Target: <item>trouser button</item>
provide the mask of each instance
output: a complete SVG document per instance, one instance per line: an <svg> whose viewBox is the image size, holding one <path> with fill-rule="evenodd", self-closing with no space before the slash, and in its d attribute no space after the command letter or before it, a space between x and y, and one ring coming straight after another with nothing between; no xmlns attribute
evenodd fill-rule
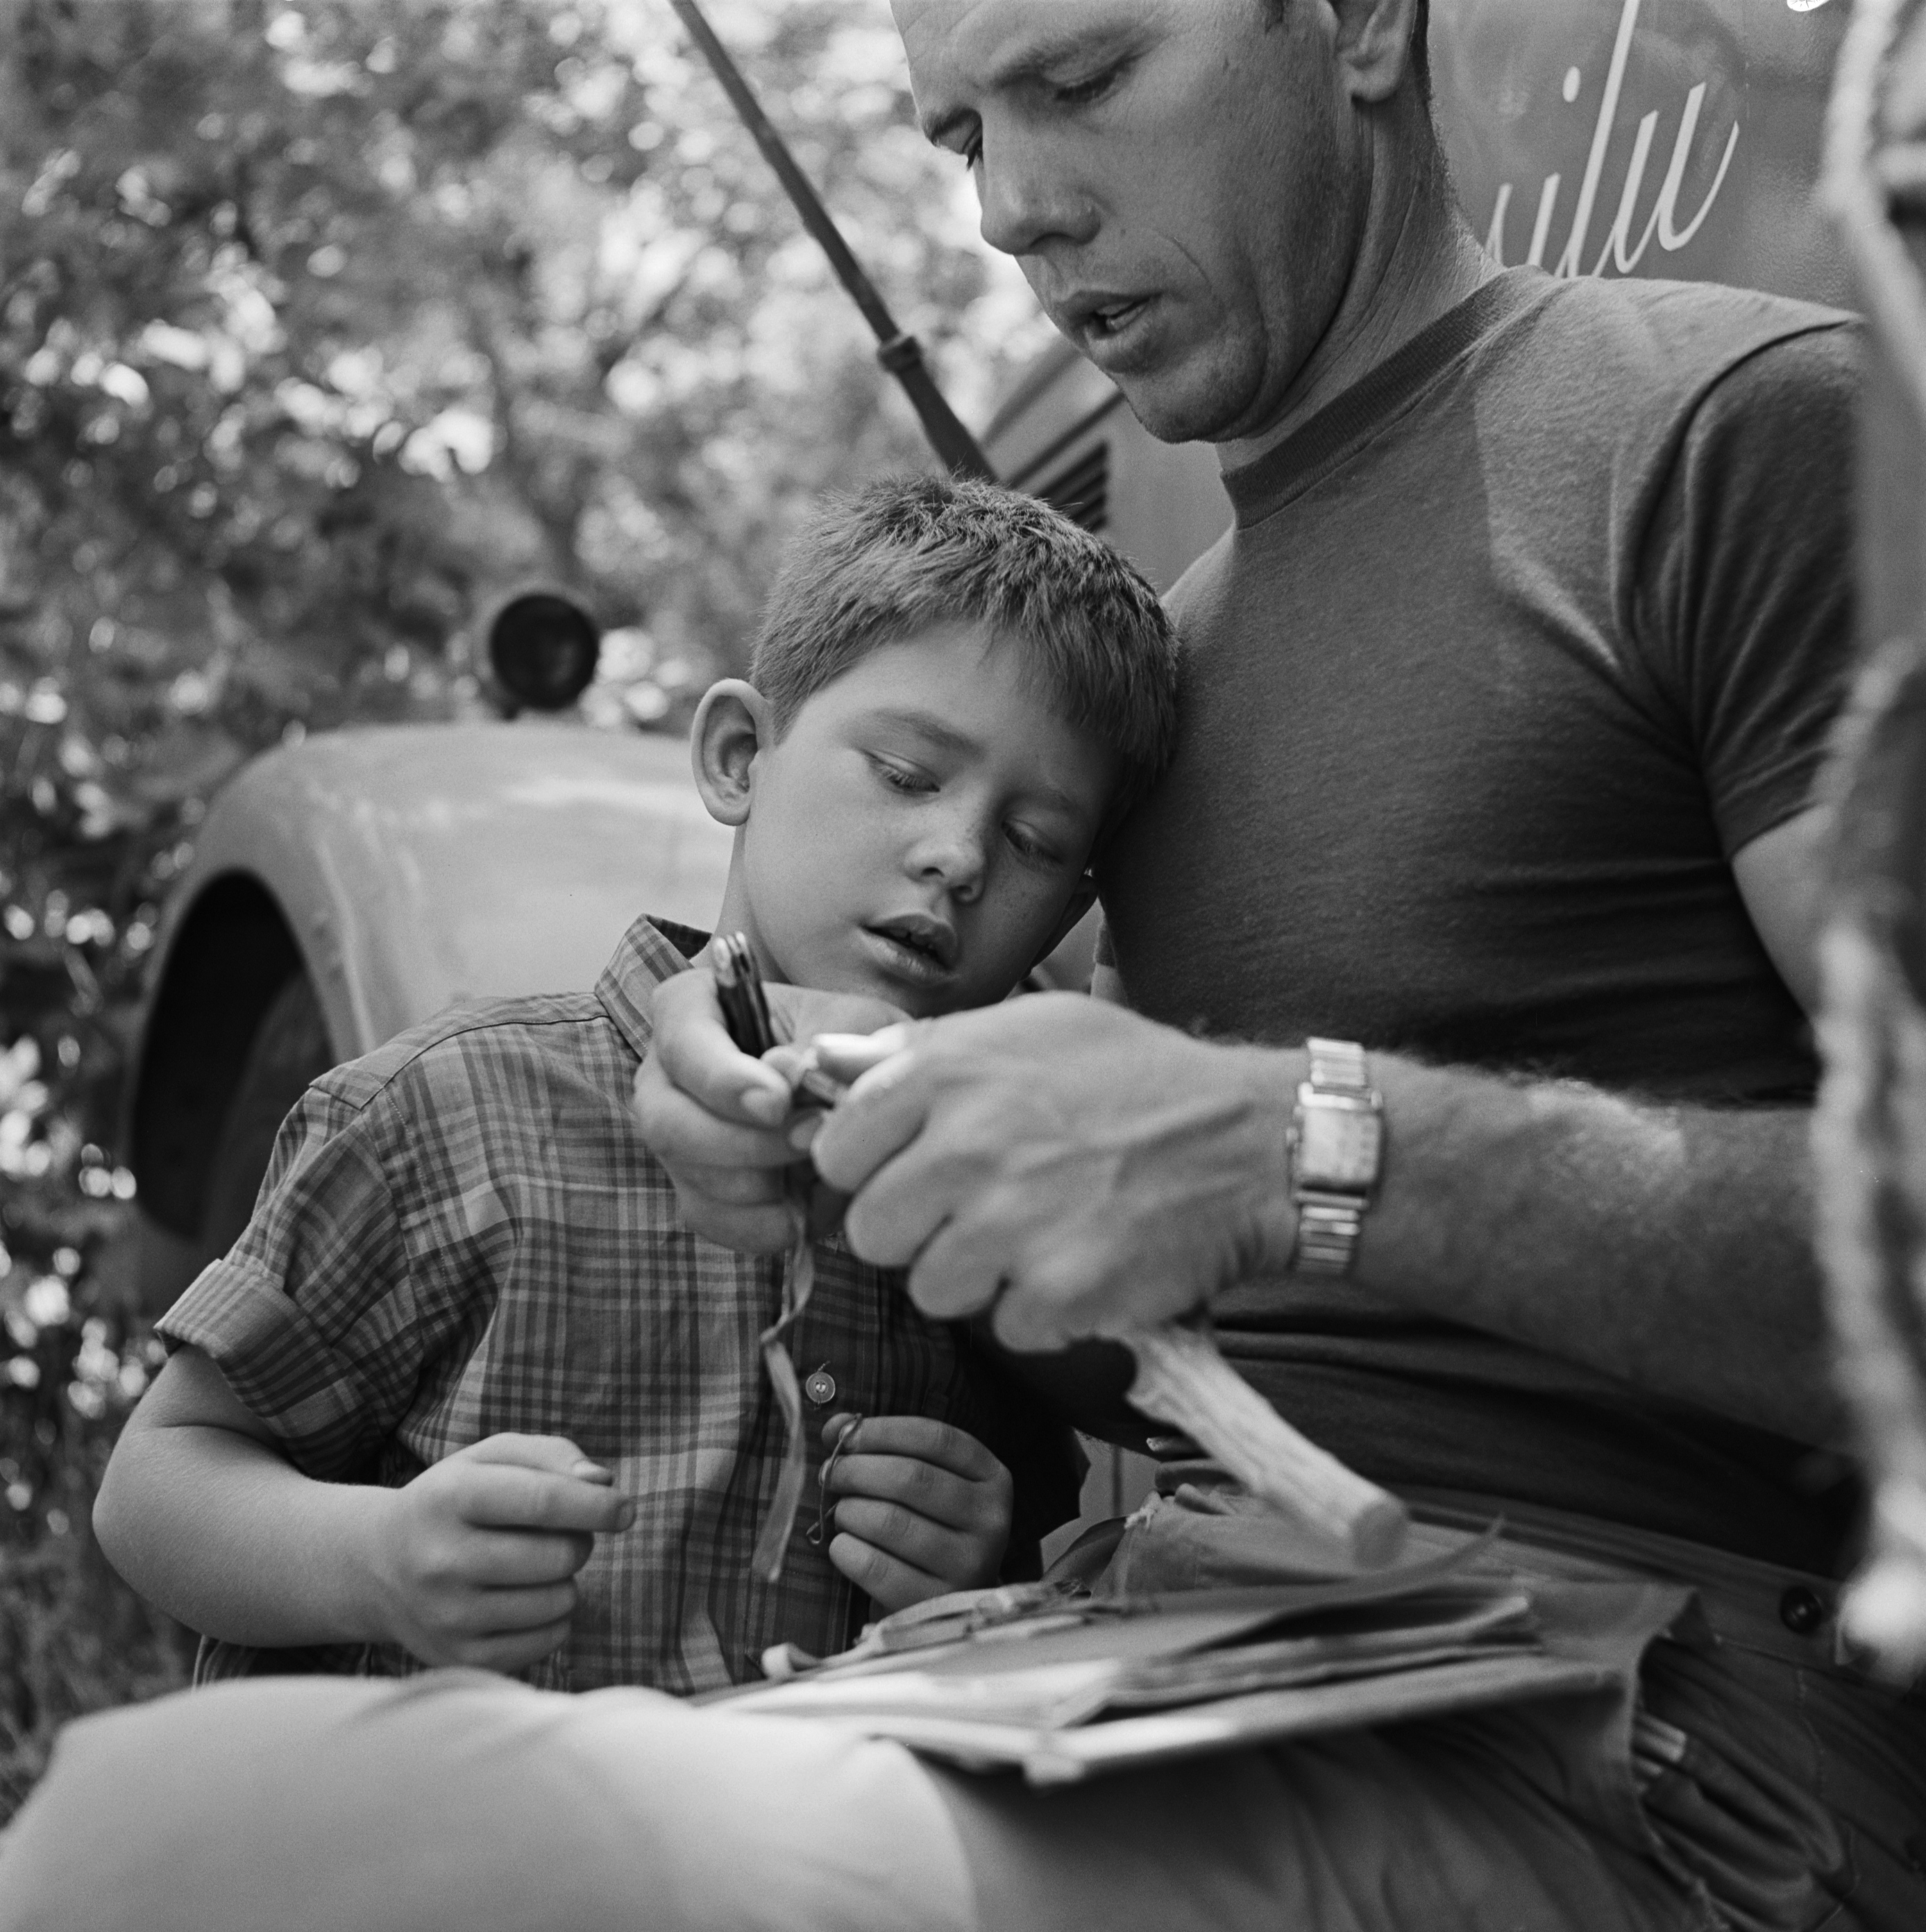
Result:
<svg viewBox="0 0 1926 1932"><path fill-rule="evenodd" d="M1790 1630L1800 1636L1811 1635L1826 1621L1826 1606L1817 1593L1808 1586L1796 1584L1787 1588L1780 1599L1779 1613L1781 1622Z"/></svg>

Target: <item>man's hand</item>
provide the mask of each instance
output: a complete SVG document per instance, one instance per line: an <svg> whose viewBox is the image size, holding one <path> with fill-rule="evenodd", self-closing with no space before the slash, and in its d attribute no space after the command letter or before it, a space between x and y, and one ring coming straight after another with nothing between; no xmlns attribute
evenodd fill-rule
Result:
<svg viewBox="0 0 1926 1932"><path fill-rule="evenodd" d="M818 1044L825 1066L846 1078L893 1042L900 1049L868 1070L819 1128L811 1150L825 1180L856 1194L845 1221L852 1247L868 1261L910 1267L910 1292L918 1308L937 1319L966 1316L993 1303L997 1337L1016 1349L1047 1350L1089 1335L1117 1335L1185 1312L1289 1246L1292 1227L1284 1172L1291 1088L1283 1054L1215 1046L1077 994L1041 994L923 1024L873 1043Z"/></svg>
<svg viewBox="0 0 1926 1932"><path fill-rule="evenodd" d="M873 1017L846 1029L867 1036L815 1042L824 1069L856 1084L828 1115L804 1113L771 1138L770 1172L807 1145L825 1182L854 1195L844 1222L854 1251L875 1263L907 1266L916 1305L939 1319L990 1308L996 1336L1014 1349L1046 1352L1088 1336L1119 1336L1190 1310L1221 1288L1287 1264L1295 1230L1286 1153L1292 1101L1307 1064L1301 1050L1212 1044L1095 1000L1041 994L975 1011L891 1028L879 1039ZM1372 1052L1370 1069L1384 1100L1390 1153L1346 1291L1520 1342L1647 1390L1817 1444L1832 1442L1839 1425L1814 1260L1805 1109L1643 1104L1568 1081L1533 1082ZM805 1038L839 1023L801 1010L790 1023ZM755 1065L724 1046L734 1090ZM771 1206L777 1232L765 1248L787 1240L787 1214ZM705 1018L718 1040L721 1023L705 985Z"/></svg>
<svg viewBox="0 0 1926 1932"><path fill-rule="evenodd" d="M697 1234L744 1252L780 1252L792 1239L791 1215L783 1201L783 1169L797 1162L798 1152L783 1131L792 1107L790 1083L778 1068L741 1053L727 1035L711 973L699 968L663 981L653 995L653 1047L635 1076L633 1102L644 1141L671 1175L684 1222ZM883 1002L856 995L823 994L771 983L765 989L777 1034L787 1040L805 1040L821 1031L866 1034L903 1017Z"/></svg>
<svg viewBox="0 0 1926 1932"><path fill-rule="evenodd" d="M424 1662L514 1672L541 1660L565 1640L577 1596L573 1578L589 1556L595 1534L626 1529L634 1520L635 1503L610 1490L611 1475L564 1438L499 1433L437 1462L391 1496L373 1522L370 1557L390 1634Z"/></svg>
<svg viewBox="0 0 1926 1932"><path fill-rule="evenodd" d="M964 1431L921 1417L882 1417L860 1420L824 1473L825 1495L840 1497L832 1513L837 1532L827 1552L832 1564L887 1612L954 1591L994 1582L1008 1540L1014 1493L1010 1473L989 1450ZM833 1451L852 1417L832 1416L822 1430L823 1445Z"/></svg>

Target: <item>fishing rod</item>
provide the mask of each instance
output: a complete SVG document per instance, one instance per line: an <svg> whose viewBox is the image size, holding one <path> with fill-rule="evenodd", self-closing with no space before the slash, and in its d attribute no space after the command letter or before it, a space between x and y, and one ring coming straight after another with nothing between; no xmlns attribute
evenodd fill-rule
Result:
<svg viewBox="0 0 1926 1932"><path fill-rule="evenodd" d="M711 68L744 125L780 182L805 227L826 254L831 267L877 338L877 361L901 386L938 456L954 474L996 482L996 475L974 436L951 409L927 365L917 337L900 328L782 137L764 112L752 88L711 26L696 0L670 0L670 4Z"/></svg>

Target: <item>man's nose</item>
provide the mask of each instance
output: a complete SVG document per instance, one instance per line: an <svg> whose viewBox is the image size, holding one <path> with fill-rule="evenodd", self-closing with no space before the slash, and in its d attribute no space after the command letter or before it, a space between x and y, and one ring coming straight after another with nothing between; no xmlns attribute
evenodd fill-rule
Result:
<svg viewBox="0 0 1926 1932"><path fill-rule="evenodd" d="M1059 145L1020 130L997 131L994 140L987 130L977 177L981 208L981 233L990 247L1015 256L1031 254L1055 238L1081 245L1094 238L1101 219L1095 198L1082 190Z"/></svg>

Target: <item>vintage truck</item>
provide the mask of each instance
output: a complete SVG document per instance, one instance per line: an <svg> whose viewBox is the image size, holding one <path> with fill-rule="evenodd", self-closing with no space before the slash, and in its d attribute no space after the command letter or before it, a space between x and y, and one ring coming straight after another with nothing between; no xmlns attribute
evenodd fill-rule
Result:
<svg viewBox="0 0 1926 1932"><path fill-rule="evenodd" d="M278 1121L309 1078L460 998L586 985L638 909L705 925L719 901L729 843L697 803L680 742L526 715L517 721L346 730L268 754L241 771L212 806L164 924L131 1097L128 1139L142 1222L142 1299L157 1310L234 1237L247 1216ZM1850 298L1844 260L1814 199L1827 89L1848 10L1826 0L1433 0L1430 47L1437 112L1460 198L1496 256L1562 274L1642 274L1720 279L1830 302ZM1104 533L1164 586L1221 533L1228 515L1209 446L1161 446L1141 430L1108 382L1065 347L1044 353L1011 392L981 436L996 472ZM1086 1498L1101 1510L1128 1499L1128 1470L1110 1460ZM1062 957L1064 978L1088 969L1088 934Z"/></svg>

